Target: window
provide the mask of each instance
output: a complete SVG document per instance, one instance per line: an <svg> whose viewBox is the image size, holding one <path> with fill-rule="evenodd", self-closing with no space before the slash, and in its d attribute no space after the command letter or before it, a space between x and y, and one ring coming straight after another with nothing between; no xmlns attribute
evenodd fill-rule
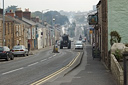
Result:
<svg viewBox="0 0 128 85"><path fill-rule="evenodd" d="M3 51L3 47L0 47L0 51Z"/></svg>
<svg viewBox="0 0 128 85"><path fill-rule="evenodd" d="M7 34L6 31L7 27L7 23L5 23L5 36Z"/></svg>
<svg viewBox="0 0 128 85"><path fill-rule="evenodd" d="M16 34L18 38L18 26L16 26Z"/></svg>
<svg viewBox="0 0 128 85"><path fill-rule="evenodd" d="M24 32L24 26L21 27L22 31L22 36Z"/></svg>
<svg viewBox="0 0 128 85"><path fill-rule="evenodd" d="M19 36L21 36L21 26L19 24Z"/></svg>

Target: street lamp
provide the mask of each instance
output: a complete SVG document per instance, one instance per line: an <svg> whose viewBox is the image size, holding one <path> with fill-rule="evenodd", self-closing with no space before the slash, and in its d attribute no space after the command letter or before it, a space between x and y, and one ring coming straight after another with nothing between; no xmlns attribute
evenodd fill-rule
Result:
<svg viewBox="0 0 128 85"><path fill-rule="evenodd" d="M46 10L42 10L42 32L43 34L43 27L44 21L43 20L44 16L43 18L43 12L48 10L50 9L44 9ZM44 39L42 34L42 36L43 40L42 38L43 41L42 42L44 48Z"/></svg>
<svg viewBox="0 0 128 85"><path fill-rule="evenodd" d="M4 0L3 1L3 46L5 46L5 26L4 25L5 21L4 12Z"/></svg>

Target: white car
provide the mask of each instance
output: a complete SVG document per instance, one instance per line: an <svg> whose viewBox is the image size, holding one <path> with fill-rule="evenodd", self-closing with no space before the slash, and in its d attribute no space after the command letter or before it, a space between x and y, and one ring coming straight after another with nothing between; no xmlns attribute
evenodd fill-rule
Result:
<svg viewBox="0 0 128 85"><path fill-rule="evenodd" d="M28 49L26 49L24 45L17 45L13 47L12 52L14 56L21 55L26 56L27 55L28 57Z"/></svg>
<svg viewBox="0 0 128 85"><path fill-rule="evenodd" d="M75 45L75 49L83 49L83 45L82 41L76 41Z"/></svg>

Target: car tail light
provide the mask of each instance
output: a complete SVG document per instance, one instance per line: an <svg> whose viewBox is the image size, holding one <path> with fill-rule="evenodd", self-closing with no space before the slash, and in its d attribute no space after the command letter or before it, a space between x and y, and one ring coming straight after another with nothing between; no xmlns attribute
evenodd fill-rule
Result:
<svg viewBox="0 0 128 85"><path fill-rule="evenodd" d="M14 52L14 50L11 51Z"/></svg>
<svg viewBox="0 0 128 85"><path fill-rule="evenodd" d="M19 51L23 51L25 50L21 50Z"/></svg>
<svg viewBox="0 0 128 85"><path fill-rule="evenodd" d="M4 53L6 53L6 51L1 52Z"/></svg>

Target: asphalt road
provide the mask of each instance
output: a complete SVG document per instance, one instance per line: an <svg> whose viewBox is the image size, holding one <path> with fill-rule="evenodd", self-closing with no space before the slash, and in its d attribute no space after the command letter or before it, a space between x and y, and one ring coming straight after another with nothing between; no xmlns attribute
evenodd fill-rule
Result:
<svg viewBox="0 0 128 85"><path fill-rule="evenodd" d="M61 50L58 51L61 53L52 53L52 50L42 51L41 51L36 54L25 57L18 57L14 59L16 60L8 61L0 60L0 85L28 85L41 79L53 73L70 63L73 58L75 58L78 53L73 51L70 49L65 48Z"/></svg>

